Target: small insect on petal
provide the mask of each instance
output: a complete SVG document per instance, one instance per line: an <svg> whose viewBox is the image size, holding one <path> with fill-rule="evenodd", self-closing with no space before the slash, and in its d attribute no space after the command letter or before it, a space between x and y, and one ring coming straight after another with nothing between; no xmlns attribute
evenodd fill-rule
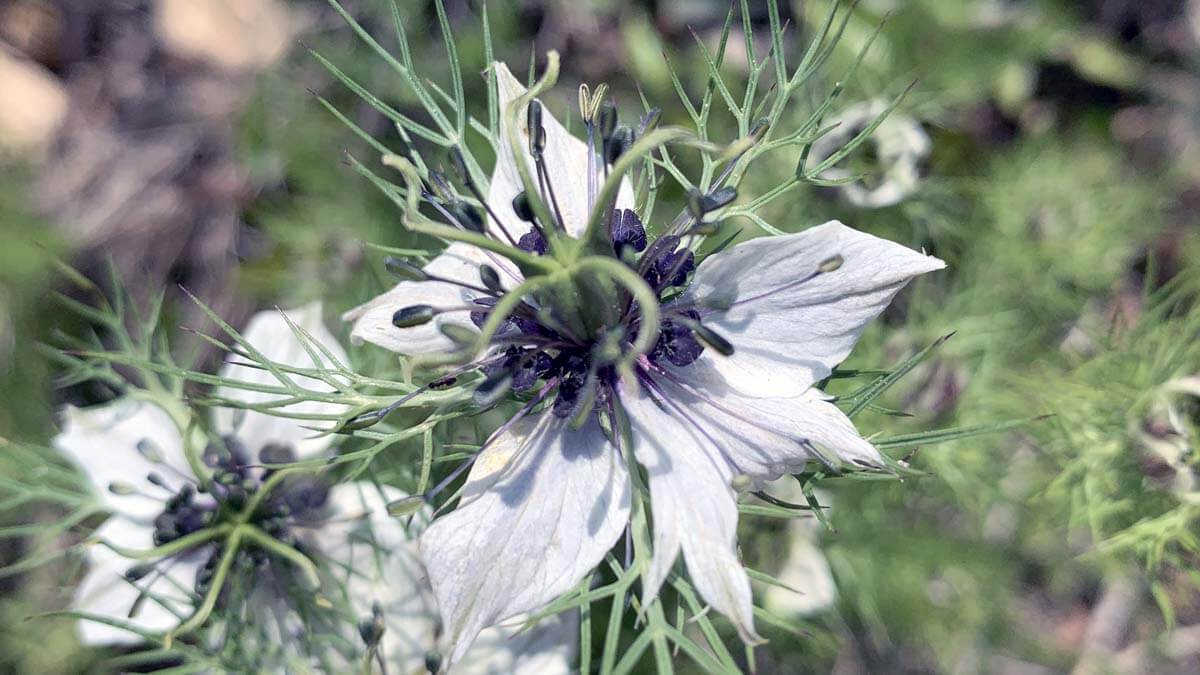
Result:
<svg viewBox="0 0 1200 675"><path fill-rule="evenodd" d="M400 328L406 328L413 327L425 324L432 320L435 314L434 308L428 305L422 304L402 308L393 314L392 322L395 327Z"/></svg>

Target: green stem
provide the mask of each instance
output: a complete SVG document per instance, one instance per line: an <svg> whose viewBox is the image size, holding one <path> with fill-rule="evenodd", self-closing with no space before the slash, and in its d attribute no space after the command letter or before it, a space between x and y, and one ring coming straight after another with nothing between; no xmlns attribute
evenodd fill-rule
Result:
<svg viewBox="0 0 1200 675"><path fill-rule="evenodd" d="M405 226L411 231L431 235L447 241L457 241L474 245L479 248L499 254L512 261L528 275L530 271L547 272L557 269L558 265L552 259L532 254L515 247L493 239L484 234L460 229L428 219L419 211L420 177L415 166L405 158L393 155L385 155L382 163L399 171L405 180L407 204L403 218Z"/></svg>
<svg viewBox="0 0 1200 675"><path fill-rule="evenodd" d="M626 173L647 156L663 145L692 137L692 133L685 129L676 127L670 127L655 130L641 138L616 161L602 187L589 217L588 225L580 240L579 250L601 235L600 225L609 211L608 205L615 201ZM697 141L696 145L707 145Z"/></svg>
<svg viewBox="0 0 1200 675"><path fill-rule="evenodd" d="M243 529L239 528L234 528L225 542L225 547L210 585L201 604L189 619L167 634L164 638L164 647L169 649L176 636L185 635L201 627L211 615L240 546Z"/></svg>
<svg viewBox="0 0 1200 675"><path fill-rule="evenodd" d="M553 50L547 53L547 66L541 78L521 96L511 102L505 111L505 122L504 129L513 161L520 177L529 204L537 221L542 224L552 253L557 253L561 245L554 226L555 220L548 206L541 197L535 180L524 158L525 154L519 129L519 114L534 98L554 85L559 74L559 54Z"/></svg>
<svg viewBox="0 0 1200 675"><path fill-rule="evenodd" d="M181 537L161 546L145 550L129 549L115 545L103 540L99 540L100 544L124 557L135 560L148 560L160 558L176 554L225 535L233 529L231 525L219 525L215 527L203 529L188 535Z"/></svg>
<svg viewBox="0 0 1200 675"><path fill-rule="evenodd" d="M296 566L303 575L310 588L314 589L320 587L320 578L315 564L306 556L296 549L270 536L258 528L251 525L242 525L240 529L241 534L256 545L275 555L286 559Z"/></svg>
<svg viewBox="0 0 1200 675"><path fill-rule="evenodd" d="M427 354L414 356L410 363L414 366L440 365L447 362L468 361L475 357L485 349L508 316L515 310L524 297L554 282L565 273L561 270L548 276L539 276L527 279L516 287L504 294L491 310L487 320L484 324L474 346L465 353L455 353L448 356L444 354Z"/></svg>
<svg viewBox="0 0 1200 675"><path fill-rule="evenodd" d="M300 473L312 472L311 468L290 467L274 471L260 486L258 490L254 492L246 506L242 510L236 518L239 525L248 523L261 504L281 482L291 476Z"/></svg>

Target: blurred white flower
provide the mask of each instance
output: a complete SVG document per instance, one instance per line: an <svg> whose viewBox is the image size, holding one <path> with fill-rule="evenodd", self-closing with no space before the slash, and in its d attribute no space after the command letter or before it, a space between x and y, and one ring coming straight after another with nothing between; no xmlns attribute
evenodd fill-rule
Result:
<svg viewBox="0 0 1200 675"><path fill-rule="evenodd" d="M201 492L187 458L179 423L156 404L127 398L85 409L68 407L55 445L84 471L113 515L93 534L99 542L87 550L89 570L75 593L71 609L99 619L78 621L79 638L86 644L133 644L170 631L188 618L210 582L221 551L214 538L179 547L222 521L221 508L236 510L252 496L268 474L255 466L319 456L329 450L331 436L316 436L297 421L255 412L222 410L214 416L214 429L224 437L228 452L208 448L204 458L214 473L213 493ZM354 627L378 606L384 623L378 649L390 672L408 673L423 670L427 653L439 650L437 614L414 541L422 522L409 529L388 514L386 504L406 496L396 489L362 482L329 486L319 479L301 474L284 480L263 501L249 523L278 540L296 546L337 579L352 614L345 623L353 644L363 644ZM476 666L462 669L465 673L567 672L575 628L570 617L545 621L513 641L501 639L513 631L499 628L468 657ZM258 594L250 604L260 610L261 628L274 633L278 643L262 646L296 659L305 632L313 629L287 610L276 591L287 579L257 580ZM278 310L255 315L244 332L245 339L275 362L300 367L316 366ZM321 305L314 304L285 314L345 364L347 355L321 322ZM260 369L227 363L220 374L243 382L273 384L273 376ZM288 412L340 414L341 405L312 403L285 407ZM249 402L270 400L271 396L229 388L219 394ZM125 556L163 546L179 549L144 560ZM251 545L243 548L251 562L265 562L269 554ZM317 389L322 383L296 376L302 386Z"/></svg>
<svg viewBox="0 0 1200 675"><path fill-rule="evenodd" d="M806 616L819 613L832 607L837 597L837 590L829 564L820 546L818 537L823 528L816 517L789 519L785 535L779 538L787 548L786 559L774 577L788 588L768 585L763 596L765 608L781 616ZM806 500L798 482L790 478L783 478L768 486L768 491L774 496L790 503L803 504ZM830 502L829 495L818 491L816 495L820 504L827 507Z"/></svg>
<svg viewBox="0 0 1200 675"><path fill-rule="evenodd" d="M858 179L835 188L853 205L865 208L880 208L897 204L917 191L921 177L921 164L931 151L931 141L919 122L894 110L860 146L838 165L823 171L819 177L826 180ZM866 128L887 109L887 102L876 100L851 106L830 122L838 125L812 144L808 165L814 166L835 153ZM845 166L856 157L868 159L869 166Z"/></svg>
<svg viewBox="0 0 1200 675"><path fill-rule="evenodd" d="M628 456L646 471L654 529L654 557L642 581L645 602L653 600L682 552L692 582L709 605L731 619L746 642L756 641L749 580L736 551L736 479L771 480L819 459L880 468L884 459L815 385L846 357L864 328L914 276L944 267L942 261L832 222L793 235L755 239L711 256L696 266L681 229L648 243L627 183L616 190L599 239L580 242L596 202L597 185L605 182L616 132L599 144L603 131L588 125L588 144L573 137L546 111L517 110L517 120L541 119L525 127L520 149L502 137L479 230L537 256L589 246L589 257L558 260L567 276L575 265L622 276L627 293L598 291L599 301L536 294L500 318L491 310L514 297L503 293L526 280L516 265L501 255L461 241L385 294L347 314L356 337L407 355L458 350L455 333L503 321L478 364L488 376L481 388L526 392L533 400L489 438L476 457L456 510L434 521L421 538L421 548L449 635L451 662L459 660L481 628L537 608L573 588L600 563L627 527L632 501ZM535 224L513 207L525 199L519 164L524 162L556 222ZM501 112L526 91L502 64L496 64ZM646 330L654 341L623 371L617 364ZM630 429L633 448L620 448L621 428ZM657 326L641 324L650 309L659 311ZM700 198L728 204L728 190Z"/></svg>

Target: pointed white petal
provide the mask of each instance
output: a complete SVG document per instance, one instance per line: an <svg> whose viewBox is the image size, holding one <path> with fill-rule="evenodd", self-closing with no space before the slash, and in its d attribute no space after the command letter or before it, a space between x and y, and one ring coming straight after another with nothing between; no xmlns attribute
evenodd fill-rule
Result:
<svg viewBox="0 0 1200 675"><path fill-rule="evenodd" d="M293 331L287 319L308 334L335 357L337 363L348 364L348 355L323 323L321 303L317 302L289 311L267 310L253 316L242 333L245 340L274 362L301 368L333 367L334 363L315 345L307 345L317 357L317 363L305 348L305 344ZM265 444L274 443L292 446L299 458L319 455L327 449L331 441L330 436L317 436L311 427L318 428L332 426L332 422L295 420L257 412L218 408L215 413L215 425L219 433L236 436L251 454L248 459L256 462L258 452ZM241 357L230 357L220 371L222 377L252 384L280 386L279 380L267 370L243 365ZM249 403L264 403L286 397L273 394L248 391L234 387L219 387L217 396ZM300 414L339 414L345 409L344 405L312 401L285 406L279 410ZM334 391L329 385L314 378L292 375L293 381L300 386L317 391Z"/></svg>
<svg viewBox="0 0 1200 675"><path fill-rule="evenodd" d="M586 143L570 134L548 109L543 110L543 124L547 138L544 156L550 183L567 231L572 236L580 236L586 228L589 213L588 190L588 152ZM512 209L512 200L524 190L507 135L502 130L497 160L491 179L488 201L515 240L530 230L530 225L520 220ZM504 64L498 62L492 65L497 77L499 110L502 122L506 117L509 104L527 91ZM528 148L528 130L526 124L526 107L518 112L518 125L521 141L520 156L527 162L531 177L537 178L536 167ZM632 187L626 178L619 189L616 208L632 209L634 203ZM553 203L546 194L546 205L553 211ZM603 168L598 160L596 166Z"/></svg>
<svg viewBox="0 0 1200 675"><path fill-rule="evenodd" d="M704 428L719 446L732 471L760 482L774 480L782 475L801 471L809 461L852 464L860 468L882 468L886 464L877 449L859 434L851 421L818 388L810 388L796 396L782 397L748 396L727 384L711 362L700 361L684 368L673 368L670 375L658 378L658 385L669 399L684 409L685 415Z"/></svg>
<svg viewBox="0 0 1200 675"><path fill-rule="evenodd" d="M82 409L69 406L62 413L62 431L53 440L54 446L72 460L83 472L113 512L138 520L149 520L160 513L167 495L165 491L148 483L145 477L154 472L175 491L183 486L180 474L191 476L183 451L180 433L168 414L156 405L128 399L121 399L107 404ZM136 488L140 494L118 495L109 489L115 483ZM155 454L161 456L161 463L155 463L146 458ZM139 451L141 443L148 456Z"/></svg>
<svg viewBox="0 0 1200 675"><path fill-rule="evenodd" d="M463 492L462 503L454 511L434 521L421 538L421 549L445 623L449 663L457 662L482 628L540 607L573 587L601 561L626 526L630 505L630 486L626 467L594 422L574 432L564 420L545 415L520 421L482 452L476 461Z"/></svg>
<svg viewBox="0 0 1200 675"><path fill-rule="evenodd" d="M682 550L690 579L706 602L732 621L745 641L754 643L759 639L754 632L752 598L748 577L736 554L737 505L731 482L734 475L713 438L693 421L682 417L679 409L661 409L644 388L637 396L622 396L622 402L629 415L637 458L648 473L654 529L654 558L643 585L646 602L656 596L678 554Z"/></svg>
<svg viewBox="0 0 1200 675"><path fill-rule="evenodd" d="M700 304L734 302L728 310L708 310L702 321L729 340L736 351L726 358L706 349L700 361L709 362L733 387L751 396L795 396L826 376L847 356L868 322L882 312L897 292L915 276L945 267L943 261L832 221L797 234L753 239L702 261L685 299ZM805 281L825 261L840 255L844 261L838 269Z"/></svg>
<svg viewBox="0 0 1200 675"><path fill-rule="evenodd" d="M344 314L342 319L353 322L352 339L371 343L401 354L418 354L445 351L454 347L452 341L441 333L438 327L446 323L473 328L468 311L456 311L438 315L429 323L411 328L397 328L391 323L396 310L415 305L429 305L435 308L447 308L469 306L480 294L457 285L436 281L403 281L384 294ZM455 242L423 269L431 275L480 286L479 266L485 262L497 268L506 283L519 282L519 276L506 262L471 245Z"/></svg>
<svg viewBox="0 0 1200 675"><path fill-rule="evenodd" d="M135 582L126 581L124 573L139 562L121 556L102 545L96 545L88 551L89 570L75 593L71 606L73 610L116 620L143 631L159 634L169 631L189 615L193 606L191 595L197 573L205 561L204 552L160 563L159 570L163 573L154 572ZM80 620L77 624L80 641L89 645L112 644L136 644L143 640L137 633L114 626L90 620ZM128 542L128 529L111 519L94 533L103 540Z"/></svg>

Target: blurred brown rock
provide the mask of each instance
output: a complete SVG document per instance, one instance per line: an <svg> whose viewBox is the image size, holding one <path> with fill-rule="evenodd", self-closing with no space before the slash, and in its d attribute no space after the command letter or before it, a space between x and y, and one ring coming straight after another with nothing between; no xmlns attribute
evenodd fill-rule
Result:
<svg viewBox="0 0 1200 675"><path fill-rule="evenodd" d="M278 0L158 0L155 10L155 30L165 50L179 57L203 62L231 71L259 70L277 63L286 52L294 36L295 22L286 5Z"/></svg>
<svg viewBox="0 0 1200 675"><path fill-rule="evenodd" d="M59 80L41 65L18 54L0 42L0 158L7 156L25 159L36 159L42 156L68 113L68 97Z"/></svg>

